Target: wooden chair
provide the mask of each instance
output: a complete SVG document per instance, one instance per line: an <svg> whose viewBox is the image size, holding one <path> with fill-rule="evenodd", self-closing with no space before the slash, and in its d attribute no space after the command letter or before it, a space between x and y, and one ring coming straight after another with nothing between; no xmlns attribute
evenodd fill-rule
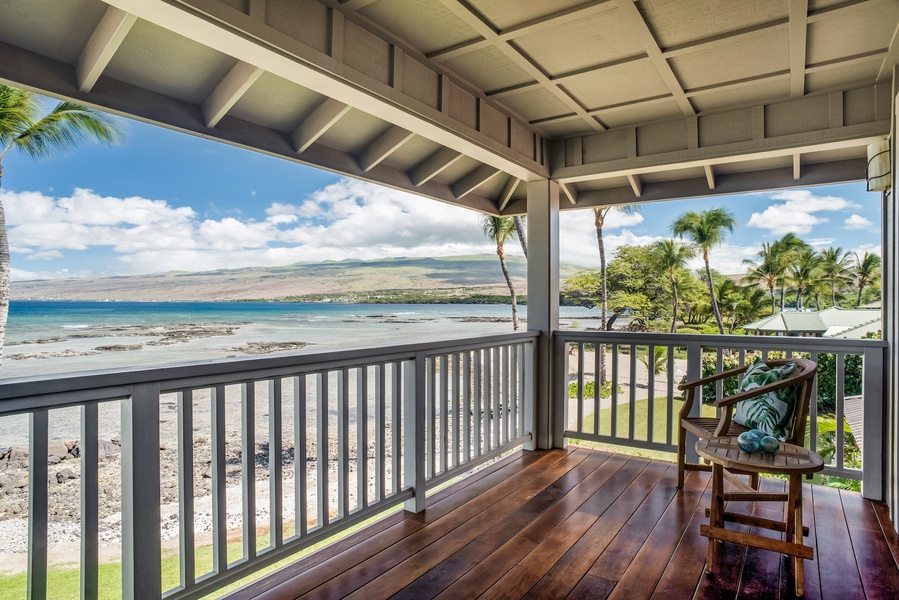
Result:
<svg viewBox="0 0 899 600"><path fill-rule="evenodd" d="M796 368L792 376L774 383L717 399L714 405L721 410L720 417L695 417L689 416L697 395L697 389L704 385L709 385L726 378L744 373L752 365L747 365L694 381L682 383L677 387L682 391L686 391L685 402L679 414L678 449L677 455L678 465L678 489L683 486L686 470L711 471L711 465L686 462L686 435L688 431L703 439L726 436L737 436L749 429L732 421L734 405L738 402L784 388L797 387L797 397L791 429L791 435L784 441L800 446L804 445L809 404L817 367L816 362L805 359L793 358L766 361L769 367L795 362ZM758 474L750 474L750 485L757 490Z"/></svg>

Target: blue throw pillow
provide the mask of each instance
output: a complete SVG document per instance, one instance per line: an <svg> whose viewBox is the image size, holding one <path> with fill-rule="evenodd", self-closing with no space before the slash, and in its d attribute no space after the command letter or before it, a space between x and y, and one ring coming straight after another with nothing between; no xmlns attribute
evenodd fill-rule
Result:
<svg viewBox="0 0 899 600"><path fill-rule="evenodd" d="M795 386L773 391L737 403L734 408L733 421L752 429L758 429L782 441L791 435L790 429L796 404L797 392ZM764 386L792 376L795 370L795 363L791 362L771 368L762 361L757 360L747 370L739 387L740 392Z"/></svg>

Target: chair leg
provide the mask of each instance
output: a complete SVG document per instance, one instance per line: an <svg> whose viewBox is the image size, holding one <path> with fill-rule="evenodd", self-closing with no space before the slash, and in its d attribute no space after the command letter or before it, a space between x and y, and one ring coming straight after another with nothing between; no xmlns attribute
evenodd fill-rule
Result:
<svg viewBox="0 0 899 600"><path fill-rule="evenodd" d="M677 468L677 488L680 489L683 487L685 475L685 463L686 459L685 454L686 442L685 438L687 433L683 427L679 427L678 434Z"/></svg>
<svg viewBox="0 0 899 600"><path fill-rule="evenodd" d="M749 476L749 485L755 490L759 489L759 473L751 473Z"/></svg>

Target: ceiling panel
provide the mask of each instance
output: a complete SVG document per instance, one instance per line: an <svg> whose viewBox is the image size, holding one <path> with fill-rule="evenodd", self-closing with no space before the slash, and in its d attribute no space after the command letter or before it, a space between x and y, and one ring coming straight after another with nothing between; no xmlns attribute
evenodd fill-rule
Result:
<svg viewBox="0 0 899 600"><path fill-rule="evenodd" d="M700 113L756 104L760 102L790 98L790 81L788 77L774 81L758 83L720 91L705 93L691 97L690 101L696 109Z"/></svg>
<svg viewBox="0 0 899 600"><path fill-rule="evenodd" d="M431 141L419 136L414 136L388 157L384 161L385 164L404 171L408 171L419 164L428 157L439 150L441 146Z"/></svg>
<svg viewBox="0 0 899 600"><path fill-rule="evenodd" d="M806 93L813 93L822 92L861 85L874 83L879 73L881 62L879 58L861 63L824 70L806 75Z"/></svg>
<svg viewBox="0 0 899 600"><path fill-rule="evenodd" d="M789 70L789 41L786 28L760 31L750 35L724 40L716 44L699 48L671 58L669 62L682 85L688 90L728 82L736 81Z"/></svg>
<svg viewBox="0 0 899 600"><path fill-rule="evenodd" d="M78 58L107 9L106 5L90 0L72 0L64 2L57 0L30 0L23 2L7 0L3 2L0 24L0 38L7 43L35 52L66 63L73 63ZM42 14L42 19L33 18L34 14Z"/></svg>
<svg viewBox="0 0 899 600"><path fill-rule="evenodd" d="M614 128L669 119L683 116L683 113L677 102L672 99L668 99L641 105L636 105L631 107L616 109L612 111L601 111L598 116L601 121L610 128Z"/></svg>
<svg viewBox="0 0 899 600"><path fill-rule="evenodd" d="M202 103L237 62L234 58L216 51L202 44L145 21L137 21L103 73L108 76L156 92L189 102Z"/></svg>
<svg viewBox="0 0 899 600"><path fill-rule="evenodd" d="M630 62L603 70L599 73L590 73L579 76L565 82L563 87L582 105L592 110L598 108L663 95L669 93L669 89L649 59L635 62Z"/></svg>
<svg viewBox="0 0 899 600"><path fill-rule="evenodd" d="M232 116L286 133L293 132L304 117L325 100L324 96L284 79L269 73L263 73L260 77L238 101L228 113Z"/></svg>
<svg viewBox="0 0 899 600"><path fill-rule="evenodd" d="M491 46L482 50L465 54L459 57L446 61L444 66L480 89L488 92L498 90L533 81L533 78L513 62L496 47Z"/></svg>
<svg viewBox="0 0 899 600"><path fill-rule="evenodd" d="M737 1L705 0L640 0L639 6L662 47L666 48L737 31L786 18L788 14L788 3L783 0L743 0Z"/></svg>
<svg viewBox="0 0 899 600"><path fill-rule="evenodd" d="M554 0L550 2L543 0L478 0L469 4L481 15L487 19L494 28L501 31L520 24L538 20L544 17L578 6L589 6L595 3L582 0Z"/></svg>
<svg viewBox="0 0 899 600"><path fill-rule="evenodd" d="M380 0L360 9L359 13L408 42L423 53L430 53L480 38L467 24L439 2L432 0Z"/></svg>
<svg viewBox="0 0 899 600"><path fill-rule="evenodd" d="M332 148L351 154L358 154L379 136L388 130L391 126L382 120L355 109L351 109L319 138L318 142Z"/></svg>
<svg viewBox="0 0 899 600"><path fill-rule="evenodd" d="M896 24L899 19L899 3L895 0L877 0L859 4L839 11L833 16L823 18L809 24L807 41L808 49L807 64L812 65L838 59L847 56L853 56L888 48L896 29Z"/></svg>
<svg viewBox="0 0 899 600"><path fill-rule="evenodd" d="M554 76L604 64L645 53L639 40L630 29L627 22L611 2L607 8L579 21L554 27L516 39L513 45L519 48L544 72L550 76Z"/></svg>
<svg viewBox="0 0 899 600"><path fill-rule="evenodd" d="M531 121L571 113L572 109L563 102L554 94L544 88L535 88L531 91L523 92L508 95L496 100L505 105L512 111Z"/></svg>

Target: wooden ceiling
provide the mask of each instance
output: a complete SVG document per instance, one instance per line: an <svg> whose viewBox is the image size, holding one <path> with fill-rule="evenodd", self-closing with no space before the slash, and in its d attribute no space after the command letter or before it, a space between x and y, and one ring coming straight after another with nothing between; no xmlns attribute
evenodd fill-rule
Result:
<svg viewBox="0 0 899 600"><path fill-rule="evenodd" d="M895 0L593 0L28 0L0 0L0 80L180 130L490 213L524 212L525 182L549 177L561 183L569 208L839 182L864 178L865 145L889 134L894 74L899 57L899 3Z"/></svg>

